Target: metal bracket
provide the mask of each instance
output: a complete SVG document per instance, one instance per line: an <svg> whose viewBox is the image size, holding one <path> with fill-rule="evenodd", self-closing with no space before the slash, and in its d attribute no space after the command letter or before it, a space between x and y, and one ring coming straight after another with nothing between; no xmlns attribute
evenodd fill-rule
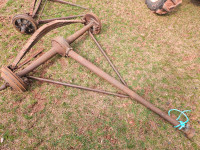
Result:
<svg viewBox="0 0 200 150"><path fill-rule="evenodd" d="M66 47L66 57L68 57L70 51L74 49L72 47L68 47L67 49Z"/></svg>

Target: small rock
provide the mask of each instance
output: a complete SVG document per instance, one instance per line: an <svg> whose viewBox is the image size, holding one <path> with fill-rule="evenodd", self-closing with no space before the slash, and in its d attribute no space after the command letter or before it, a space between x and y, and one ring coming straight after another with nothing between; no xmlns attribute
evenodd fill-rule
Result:
<svg viewBox="0 0 200 150"><path fill-rule="evenodd" d="M1 138L1 143L3 143L4 139L5 138Z"/></svg>

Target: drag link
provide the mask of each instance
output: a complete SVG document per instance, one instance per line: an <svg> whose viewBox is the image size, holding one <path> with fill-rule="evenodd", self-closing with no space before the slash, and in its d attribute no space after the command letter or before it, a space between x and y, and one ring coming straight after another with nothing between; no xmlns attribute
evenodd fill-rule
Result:
<svg viewBox="0 0 200 150"><path fill-rule="evenodd" d="M128 98L129 96L121 94L110 92L101 90L95 89L90 88L77 85L66 83L61 82L57 81L55 81L47 79L30 76L27 76L28 79L31 79L43 82L51 83L54 84L61 85L69 87L76 88L89 91L100 93L110 95L117 96L123 98Z"/></svg>
<svg viewBox="0 0 200 150"><path fill-rule="evenodd" d="M125 82L116 68L107 55L99 43L95 38L93 34L92 34L90 30L89 33L90 36L93 40L101 52L107 60L112 68L120 79L120 80L123 84L127 86L126 82Z"/></svg>

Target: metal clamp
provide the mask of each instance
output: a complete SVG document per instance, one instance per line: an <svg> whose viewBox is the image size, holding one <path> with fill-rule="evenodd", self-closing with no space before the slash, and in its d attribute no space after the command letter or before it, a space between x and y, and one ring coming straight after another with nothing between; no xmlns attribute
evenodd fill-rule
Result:
<svg viewBox="0 0 200 150"><path fill-rule="evenodd" d="M64 56L68 57L70 51L74 49L72 47L68 47L67 49L66 47L66 55Z"/></svg>

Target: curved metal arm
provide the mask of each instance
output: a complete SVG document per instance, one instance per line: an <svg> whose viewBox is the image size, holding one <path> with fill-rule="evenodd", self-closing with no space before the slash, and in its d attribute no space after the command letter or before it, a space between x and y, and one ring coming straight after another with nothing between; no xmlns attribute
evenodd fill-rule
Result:
<svg viewBox="0 0 200 150"><path fill-rule="evenodd" d="M18 54L11 66L12 68L13 69L17 67L17 65L23 57L37 42L45 35L50 31L59 27L61 27L69 24L76 23L85 23L85 21L81 20L57 20L53 21L44 25L37 30L30 38L26 44L24 46Z"/></svg>

